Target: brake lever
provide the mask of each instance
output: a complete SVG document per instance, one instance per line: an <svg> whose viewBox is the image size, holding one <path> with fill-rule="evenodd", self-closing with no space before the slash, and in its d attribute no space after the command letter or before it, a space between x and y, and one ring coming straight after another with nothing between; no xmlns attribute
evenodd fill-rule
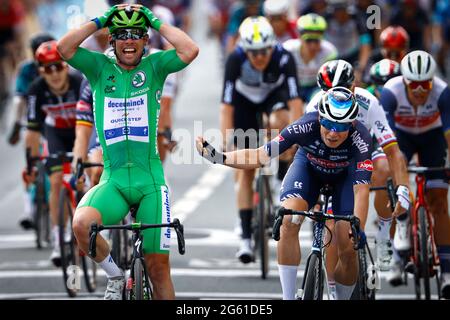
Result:
<svg viewBox="0 0 450 320"><path fill-rule="evenodd" d="M173 222L174 228L176 232L177 236L178 248L180 255L184 255L185 253L185 246L184 231L184 227L176 217Z"/></svg>

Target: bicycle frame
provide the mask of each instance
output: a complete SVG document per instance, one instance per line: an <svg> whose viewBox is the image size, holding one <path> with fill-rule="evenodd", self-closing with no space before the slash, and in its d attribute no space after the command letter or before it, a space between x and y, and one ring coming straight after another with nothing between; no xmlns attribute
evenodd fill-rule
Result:
<svg viewBox="0 0 450 320"><path fill-rule="evenodd" d="M425 197L425 178L423 174L417 172L415 180L417 187L416 194L416 198L414 208L412 211L411 219L411 223L413 242L413 251L411 255L412 260L416 266L418 265L419 249L418 232L419 218L418 213L420 208L423 207L425 210L429 224L428 229L430 235L431 241L431 252L433 259L433 270L439 267L440 263L434 238L434 220L428 208Z"/></svg>

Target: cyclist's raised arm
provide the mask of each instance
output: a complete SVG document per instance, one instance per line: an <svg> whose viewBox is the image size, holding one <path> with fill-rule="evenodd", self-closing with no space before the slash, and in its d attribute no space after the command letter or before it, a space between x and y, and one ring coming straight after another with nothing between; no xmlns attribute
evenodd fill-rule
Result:
<svg viewBox="0 0 450 320"><path fill-rule="evenodd" d="M71 30L58 41L58 45L57 47L60 54L64 60L70 60L75 54L77 50L81 43L98 30L104 28L109 21L113 14L115 14L120 8L124 8L128 5L117 5L112 7L102 16L96 18L86 23L79 28Z"/></svg>
<svg viewBox="0 0 450 320"><path fill-rule="evenodd" d="M140 5L132 5L133 10L142 12L146 17L149 22L151 27L162 35L175 49L177 54L181 61L187 64L191 63L197 56L199 51L198 47L192 39L184 32L178 28L162 22L155 16L151 10L144 6ZM169 72L174 72L179 70L173 70Z"/></svg>
<svg viewBox="0 0 450 320"><path fill-rule="evenodd" d="M398 103L396 98L392 91L385 87L382 90L380 98L380 103L385 111L386 117L391 128L391 129L395 130L395 120L394 116L396 108Z"/></svg>
<svg viewBox="0 0 450 320"><path fill-rule="evenodd" d="M202 137L197 137L196 142L196 147L200 155L215 164L222 164L233 168L242 169L254 169L262 166L270 161L270 157L267 153L264 146L257 149L242 149L240 150L222 153L219 152Z"/></svg>

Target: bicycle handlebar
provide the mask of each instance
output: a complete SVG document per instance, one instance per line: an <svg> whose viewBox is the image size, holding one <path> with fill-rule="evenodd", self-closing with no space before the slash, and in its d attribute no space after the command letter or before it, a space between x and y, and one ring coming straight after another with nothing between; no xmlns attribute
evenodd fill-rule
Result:
<svg viewBox="0 0 450 320"><path fill-rule="evenodd" d="M408 168L408 172L411 173L422 174L434 172L446 172L448 175L450 172L450 167L433 167L413 166L409 166Z"/></svg>
<svg viewBox="0 0 450 320"><path fill-rule="evenodd" d="M338 221L346 221L350 223L352 231L351 237L352 237L356 240L353 246L355 250L359 250L360 234L360 219L353 215L338 216L327 214L321 211L298 211L282 207L281 206L277 213L274 224L272 234L273 232L273 239L278 242L280 238L280 230L282 223L283 217L286 215L297 215L304 216L317 221L333 220Z"/></svg>
<svg viewBox="0 0 450 320"><path fill-rule="evenodd" d="M395 190L394 184L392 178L389 177L387 180L386 186L378 187L370 187L370 191L374 191L385 190L387 191L390 203L390 207L392 212L395 210L395 206L398 200Z"/></svg>
<svg viewBox="0 0 450 320"><path fill-rule="evenodd" d="M172 223L162 224L148 224L134 223L123 225L108 225L110 226L99 225L95 222L91 224L90 232L89 251L89 256L96 258L96 238L98 233L103 230L137 230L141 231L146 229L157 228L169 227L174 229L177 235L178 250L181 255L185 254L184 226L180 223L179 219L175 218Z"/></svg>

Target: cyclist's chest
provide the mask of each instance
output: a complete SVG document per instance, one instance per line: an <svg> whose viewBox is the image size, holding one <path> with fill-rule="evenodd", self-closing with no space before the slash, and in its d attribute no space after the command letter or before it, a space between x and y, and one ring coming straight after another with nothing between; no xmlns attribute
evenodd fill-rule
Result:
<svg viewBox="0 0 450 320"><path fill-rule="evenodd" d="M106 77L103 77L101 85L98 85L94 94L96 100L100 99L103 101L94 101L94 112L96 123L99 127L99 131L103 133L104 138L107 145L128 140L148 143L153 134L156 134L156 128L159 115L159 105L161 97L161 85L151 74L147 74L143 71L135 71L137 72L118 75L106 73Z"/></svg>

